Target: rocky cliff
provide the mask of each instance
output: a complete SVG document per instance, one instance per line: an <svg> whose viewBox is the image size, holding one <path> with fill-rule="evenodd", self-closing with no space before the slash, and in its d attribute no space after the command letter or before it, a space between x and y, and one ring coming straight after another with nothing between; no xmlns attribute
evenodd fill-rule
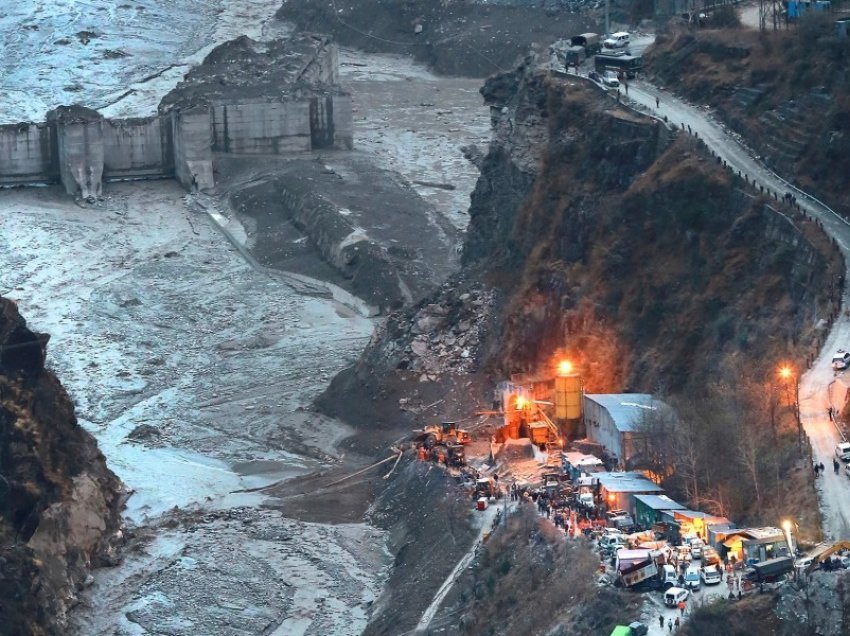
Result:
<svg viewBox="0 0 850 636"><path fill-rule="evenodd" d="M802 356L813 348L836 307L841 258L815 225L763 199L719 165L697 142L676 135L658 122L624 108L589 81L547 75L530 58L515 71L491 77L481 90L492 112L493 136L472 201L462 272L435 294L409 311L393 315L378 333L358 366L337 379L333 392L350 384L387 396L395 409L408 380L425 396L430 383L506 375L547 365L559 347L580 363L588 391L678 391L697 386L738 362L765 369L780 357Z"/></svg>
<svg viewBox="0 0 850 636"><path fill-rule="evenodd" d="M75 602L76 592L84 585L92 567L111 563L115 558L115 546L120 539L119 514L122 503L119 481L109 469L93 438L77 424L72 402L54 374L44 368L47 335L30 332L13 302L0 298L0 494L0 612L3 634L63 634L67 611Z"/></svg>
<svg viewBox="0 0 850 636"><path fill-rule="evenodd" d="M492 113L493 135L472 200L462 271L417 305L388 316L356 366L338 375L318 406L355 424L362 432L355 445L378 444L425 420L461 419L488 407L495 383L515 372L535 370L554 362L556 350L564 351L578 364L589 392L643 391L697 397L716 381L745 367L749 376L767 373L780 358L793 358L811 351L836 310L841 262L837 251L816 225L786 209L776 208L728 172L695 141L675 134L657 121L631 111L590 81L541 72L532 56L514 71L491 77L481 89ZM505 633L491 623L461 629L461 633ZM566 632L584 634L578 615ZM422 555L412 555L406 566L416 571ZM385 609L381 621L393 620Z"/></svg>

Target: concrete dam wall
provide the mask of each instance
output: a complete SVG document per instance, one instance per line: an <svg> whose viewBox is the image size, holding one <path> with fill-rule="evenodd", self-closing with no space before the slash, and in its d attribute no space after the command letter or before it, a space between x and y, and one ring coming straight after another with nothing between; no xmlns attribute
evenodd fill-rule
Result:
<svg viewBox="0 0 850 636"><path fill-rule="evenodd" d="M102 195L102 181L175 177L188 189L207 189L214 186L212 152L240 154L295 154L318 148L351 149L353 143L351 101L348 95L327 95L289 101L271 101L260 99L203 104L186 109L177 108L147 118L105 119L95 111L79 107L60 107L49 113L45 123L19 123L0 126L0 186L61 183L69 194L87 199Z"/></svg>

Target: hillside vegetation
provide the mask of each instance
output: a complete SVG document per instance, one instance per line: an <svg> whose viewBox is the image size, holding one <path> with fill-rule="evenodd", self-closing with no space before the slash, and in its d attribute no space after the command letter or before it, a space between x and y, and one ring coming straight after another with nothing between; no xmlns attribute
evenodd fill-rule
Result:
<svg viewBox="0 0 850 636"><path fill-rule="evenodd" d="M460 579L432 623L432 630L451 635L488 636L494 634L547 634L551 636L566 636L576 634L608 634L616 624L626 624L640 617L639 597L612 587L600 587L593 573L599 564L598 556L586 541L565 541L562 533L538 515L531 504L526 504L508 516L506 522L498 526L473 565Z"/></svg>
<svg viewBox="0 0 850 636"><path fill-rule="evenodd" d="M850 166L850 48L846 40L834 37L832 15L810 15L789 29L761 34L742 27L691 31L681 28L659 35L655 45L644 57L651 78L698 103L711 104L722 119L745 136L756 152L781 174L792 179L801 187L818 195L843 214L850 217L850 190L846 187Z"/></svg>

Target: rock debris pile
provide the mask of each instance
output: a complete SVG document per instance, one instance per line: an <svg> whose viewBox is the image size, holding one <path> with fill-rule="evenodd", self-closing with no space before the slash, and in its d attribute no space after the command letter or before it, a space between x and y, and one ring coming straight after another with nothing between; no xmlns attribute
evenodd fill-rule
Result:
<svg viewBox="0 0 850 636"><path fill-rule="evenodd" d="M421 380L435 380L437 375L449 372L460 373L469 373L476 370L477 350L481 342L494 305L494 295L493 291L477 289L462 293L456 297L446 294L442 295L434 302L422 305L409 324L409 330L401 342L410 342L405 347L399 368L422 373Z"/></svg>

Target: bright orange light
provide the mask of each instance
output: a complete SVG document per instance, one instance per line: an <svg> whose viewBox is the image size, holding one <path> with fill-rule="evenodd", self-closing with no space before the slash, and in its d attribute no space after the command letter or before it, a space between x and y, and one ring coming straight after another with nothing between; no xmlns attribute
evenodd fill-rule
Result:
<svg viewBox="0 0 850 636"><path fill-rule="evenodd" d="M788 366L784 366L779 369L779 374L781 378L786 380L792 377L793 373L792 369Z"/></svg>
<svg viewBox="0 0 850 636"><path fill-rule="evenodd" d="M616 494L610 493L608 495L608 501L612 503L614 502L616 498L615 495Z"/></svg>
<svg viewBox="0 0 850 636"><path fill-rule="evenodd" d="M525 409L528 405L528 400L523 396L517 396L516 401L516 408L520 410Z"/></svg>
<svg viewBox="0 0 850 636"><path fill-rule="evenodd" d="M571 374L573 369L572 363L567 360L561 360L558 364L558 371L559 375L566 376Z"/></svg>

